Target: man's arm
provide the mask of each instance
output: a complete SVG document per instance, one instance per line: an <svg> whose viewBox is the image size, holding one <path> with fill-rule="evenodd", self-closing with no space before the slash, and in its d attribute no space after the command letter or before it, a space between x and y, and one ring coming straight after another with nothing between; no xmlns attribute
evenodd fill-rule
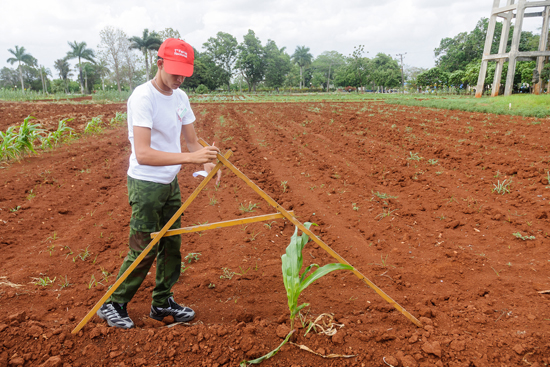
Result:
<svg viewBox="0 0 550 367"><path fill-rule="evenodd" d="M194 125L192 124L182 125L182 133L185 140L187 146L190 152L197 152L201 150L199 149L204 149L200 143L199 144L198 138L194 129ZM204 163L204 170L209 173L216 166L212 163ZM220 184L221 176L221 169L217 171L216 185ZM215 147L213 143L209 148L215 148L219 153L219 148Z"/></svg>
<svg viewBox="0 0 550 367"><path fill-rule="evenodd" d="M195 136L195 144L192 145L193 149L188 145L190 153L174 153L159 151L151 148L151 129L146 127L133 126L134 140L134 146L138 163L142 165L159 166L164 166L184 164L196 164L207 163L215 159L219 150L216 146L203 147L199 144L191 124L190 124ZM185 127L190 125L183 126L185 132ZM187 136L184 135L187 142Z"/></svg>

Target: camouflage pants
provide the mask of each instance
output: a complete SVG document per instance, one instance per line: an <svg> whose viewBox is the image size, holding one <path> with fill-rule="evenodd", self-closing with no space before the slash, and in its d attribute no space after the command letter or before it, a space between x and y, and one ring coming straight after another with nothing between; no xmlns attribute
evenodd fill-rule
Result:
<svg viewBox="0 0 550 367"><path fill-rule="evenodd" d="M181 206L181 195L177 177L169 184L162 184L139 180L128 177L128 191L129 203L132 208L132 214L130 222L129 251L120 269L117 279L125 272L151 241L150 233L158 231L168 222ZM132 299L145 278L156 258L157 262L156 269L156 284L152 294L154 306L163 306L167 303L167 299L173 295L171 289L179 278L181 270L181 235L163 237L151 250L140 263L110 297L110 301L120 303L127 303ZM182 224L179 217L170 229L180 228Z"/></svg>

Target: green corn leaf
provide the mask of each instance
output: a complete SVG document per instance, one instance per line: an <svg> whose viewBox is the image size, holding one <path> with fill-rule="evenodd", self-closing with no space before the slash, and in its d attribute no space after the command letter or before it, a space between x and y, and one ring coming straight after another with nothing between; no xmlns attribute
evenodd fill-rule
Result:
<svg viewBox="0 0 550 367"><path fill-rule="evenodd" d="M263 356L253 360L247 361L246 360L241 362L239 366L241 367L245 367L252 364L258 364L269 358L270 358L276 354L284 344L286 344L295 330L291 330L284 340L277 348Z"/></svg>
<svg viewBox="0 0 550 367"><path fill-rule="evenodd" d="M346 264L336 263L331 263L333 264L328 264L316 270L306 278L304 282L300 284L300 288L299 292L301 292L305 289L316 280L329 273L336 270L353 270L352 266Z"/></svg>

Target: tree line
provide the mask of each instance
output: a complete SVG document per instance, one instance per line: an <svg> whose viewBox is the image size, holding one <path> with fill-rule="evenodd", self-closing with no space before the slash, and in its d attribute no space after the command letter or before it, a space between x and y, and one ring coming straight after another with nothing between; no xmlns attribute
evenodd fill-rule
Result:
<svg viewBox="0 0 550 367"><path fill-rule="evenodd" d="M310 53L310 48L303 45L297 46L292 55L270 39L263 45L253 30L249 30L240 43L229 33L219 32L204 43L201 51L195 50L195 70L192 77L186 78L182 87L200 92L217 90L230 91L247 91L288 89L294 91L329 91L339 87L348 90L381 90L397 88L403 85L413 89L447 87L465 88L469 85L476 85L489 21L482 17L472 32L463 32L452 38L444 38L434 51L436 66L430 69L409 67L404 71L398 61L390 55L378 53L370 59L364 45L355 46L351 55L344 55L336 51L326 51L315 57ZM156 52L166 38L181 38L179 31L170 28L157 32L145 28L141 35L129 37L123 30L109 26L100 31L100 42L95 51L84 42L68 41L68 53L54 62L57 78L22 47L7 50L13 55L6 61L17 68L4 67L0 71L0 88L27 89L51 92L70 92L90 93L95 90L131 90L136 86L152 78L156 72ZM515 78L517 83L530 82L535 62L519 62ZM530 32L522 32L520 51L537 50L539 37ZM502 27L502 23L498 23L492 48L496 51ZM487 73L487 84L493 83L494 63ZM73 59L77 65L72 70L69 63Z"/></svg>
<svg viewBox="0 0 550 367"><path fill-rule="evenodd" d="M489 22L487 18L482 18L471 32L463 32L451 38L444 38L440 41L440 45L433 51L436 58L436 66L428 70L420 70L411 78L410 83L420 87L429 87L433 88L452 87L465 89L469 86L476 86L478 79L486 36ZM536 66L535 61L521 61L517 63L514 81L517 91L522 84L532 84L534 70ZM519 47L520 51L538 51L540 36L528 31L522 31ZM497 21L491 51L492 55L498 53L503 24ZM495 72L496 62L488 63L488 69L484 85L492 85ZM542 76L544 81L550 79L550 64L546 63ZM508 38L506 53L510 51L514 27L511 26ZM504 88L507 73L508 61L503 68L501 84Z"/></svg>
<svg viewBox="0 0 550 367"><path fill-rule="evenodd" d="M272 39L263 44L253 30L249 30L240 44L230 33L219 32L202 45L203 51L195 50L195 67L193 76L185 79L183 88L204 91L221 90L228 91L240 90L254 91L260 89L279 90L286 87L295 90L329 90L340 87L350 89L396 88L402 84L400 65L389 55L380 53L371 59L367 57L362 45L356 47L351 55L346 56L336 51L326 51L314 58L307 46L297 46L293 53L289 54L284 47L280 47ZM57 79L50 70L38 64L37 60L22 46L7 50L14 56L7 60L12 65L17 64L15 68L4 67L0 72L0 88L25 89L53 92L72 92L89 93L95 90L115 89L119 91L128 90L152 78L156 72L156 52L166 37L181 38L179 32L170 28L157 32L144 29L142 35L130 37L119 28L107 27L100 31L100 42L96 50L89 48L86 42L68 41L69 50L65 56L54 61ZM69 63L73 59L77 65L72 70Z"/></svg>

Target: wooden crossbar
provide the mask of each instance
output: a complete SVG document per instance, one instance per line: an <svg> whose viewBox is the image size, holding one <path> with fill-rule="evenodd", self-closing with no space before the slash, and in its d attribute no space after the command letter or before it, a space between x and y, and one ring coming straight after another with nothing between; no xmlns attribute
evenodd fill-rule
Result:
<svg viewBox="0 0 550 367"><path fill-rule="evenodd" d="M214 229L222 228L245 224L253 223L270 220L280 219L285 217L280 213L275 213L271 214L257 216L233 220L219 222L208 224L204 224L188 227L177 229L168 230L164 235L164 237L187 233L200 232L207 230ZM160 232L151 233L151 238L155 238ZM289 211L290 215L294 216L294 211Z"/></svg>

